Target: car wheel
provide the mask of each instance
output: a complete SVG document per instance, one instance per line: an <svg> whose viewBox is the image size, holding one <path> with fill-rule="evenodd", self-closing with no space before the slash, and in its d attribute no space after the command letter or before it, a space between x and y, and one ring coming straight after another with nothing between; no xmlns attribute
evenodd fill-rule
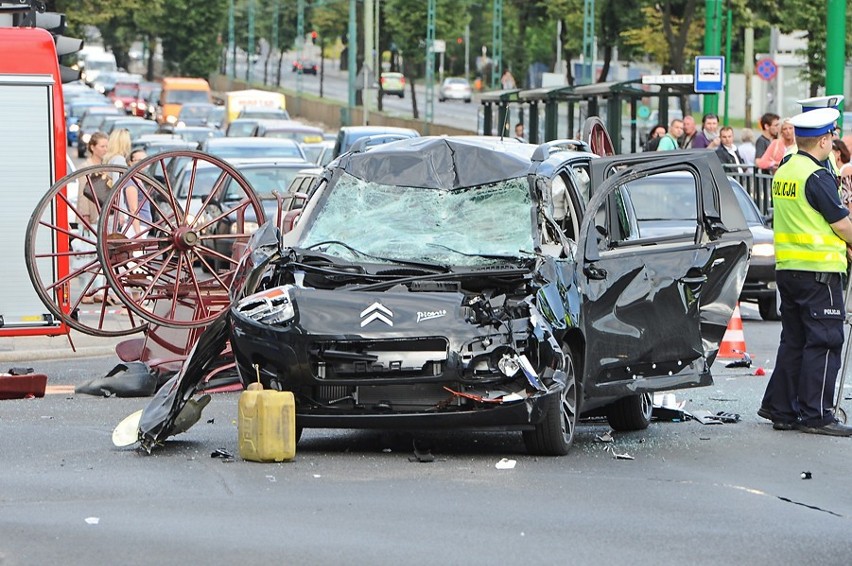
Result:
<svg viewBox="0 0 852 566"><path fill-rule="evenodd" d="M758 301L759 314L764 321L776 321L781 319L778 313L776 295L771 295L773 296L759 298Z"/></svg>
<svg viewBox="0 0 852 566"><path fill-rule="evenodd" d="M565 386L559 395L550 395L547 400L546 413L543 421L536 425L534 430L524 432L523 436L526 448L530 454L538 455L559 456L567 454L574 440L579 411L579 401L577 377L577 368L574 361L574 356L569 346L565 345L563 349L565 356Z"/></svg>
<svg viewBox="0 0 852 566"><path fill-rule="evenodd" d="M471 99L467 98L469 99L465 99L464 102L467 103L471 103Z"/></svg>
<svg viewBox="0 0 852 566"><path fill-rule="evenodd" d="M400 99L403 99L404 97L404 93L399 93L399 95L398 95Z"/></svg>
<svg viewBox="0 0 852 566"><path fill-rule="evenodd" d="M649 425L651 420L653 408L653 401L652 394L648 393L638 395L634 395L620 399L607 408L607 421L611 428L617 431L633 431L646 429Z"/></svg>

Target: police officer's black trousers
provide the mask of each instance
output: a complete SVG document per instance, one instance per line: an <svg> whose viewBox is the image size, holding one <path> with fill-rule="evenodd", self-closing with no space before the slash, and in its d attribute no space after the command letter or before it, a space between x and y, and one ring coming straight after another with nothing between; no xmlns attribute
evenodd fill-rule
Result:
<svg viewBox="0 0 852 566"><path fill-rule="evenodd" d="M774 421L792 423L798 420L806 426L821 426L833 421L834 390L841 359L844 337L843 320L845 315L840 274L823 274L803 271L779 270L776 275L781 301L782 332L774 370L764 395L763 406L769 408Z"/></svg>

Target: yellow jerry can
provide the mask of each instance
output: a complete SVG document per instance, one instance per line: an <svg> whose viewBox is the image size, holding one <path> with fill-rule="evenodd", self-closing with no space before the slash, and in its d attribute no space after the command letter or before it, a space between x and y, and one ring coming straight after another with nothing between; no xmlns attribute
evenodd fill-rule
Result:
<svg viewBox="0 0 852 566"><path fill-rule="evenodd" d="M264 390L262 384L258 382L250 384L240 397L238 412L238 436L240 457L246 460L261 462L277 462L294 459L296 450L295 425L295 404L292 392Z"/></svg>

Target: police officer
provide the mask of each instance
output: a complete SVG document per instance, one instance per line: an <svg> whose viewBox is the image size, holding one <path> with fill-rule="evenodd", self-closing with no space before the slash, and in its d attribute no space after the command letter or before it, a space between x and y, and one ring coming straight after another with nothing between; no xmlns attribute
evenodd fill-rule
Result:
<svg viewBox="0 0 852 566"><path fill-rule="evenodd" d="M778 168L772 180L776 265L776 277L781 299L782 332L774 371L766 390L759 415L771 419L776 430L791 430L795 428L803 432L836 436L852 436L852 428L837 421L833 412L835 383L839 368L844 335L843 324L845 309L843 303L841 277L847 266L847 243L852 243L852 224L848 210L840 202L839 189L834 176L822 164L831 152L833 129L840 112L833 108L821 108L797 115L791 120L795 128L798 151Z"/></svg>

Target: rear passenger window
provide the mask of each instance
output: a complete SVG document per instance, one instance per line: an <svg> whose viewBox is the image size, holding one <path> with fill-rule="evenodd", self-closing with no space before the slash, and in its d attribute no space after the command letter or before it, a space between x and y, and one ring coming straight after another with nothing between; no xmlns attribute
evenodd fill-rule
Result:
<svg viewBox="0 0 852 566"><path fill-rule="evenodd" d="M670 242L696 241L700 230L700 218L698 204L698 186L696 178L688 172L667 172L637 179L623 185L613 192L596 213L595 222L599 251L625 247L635 241L638 245L655 245Z"/></svg>

